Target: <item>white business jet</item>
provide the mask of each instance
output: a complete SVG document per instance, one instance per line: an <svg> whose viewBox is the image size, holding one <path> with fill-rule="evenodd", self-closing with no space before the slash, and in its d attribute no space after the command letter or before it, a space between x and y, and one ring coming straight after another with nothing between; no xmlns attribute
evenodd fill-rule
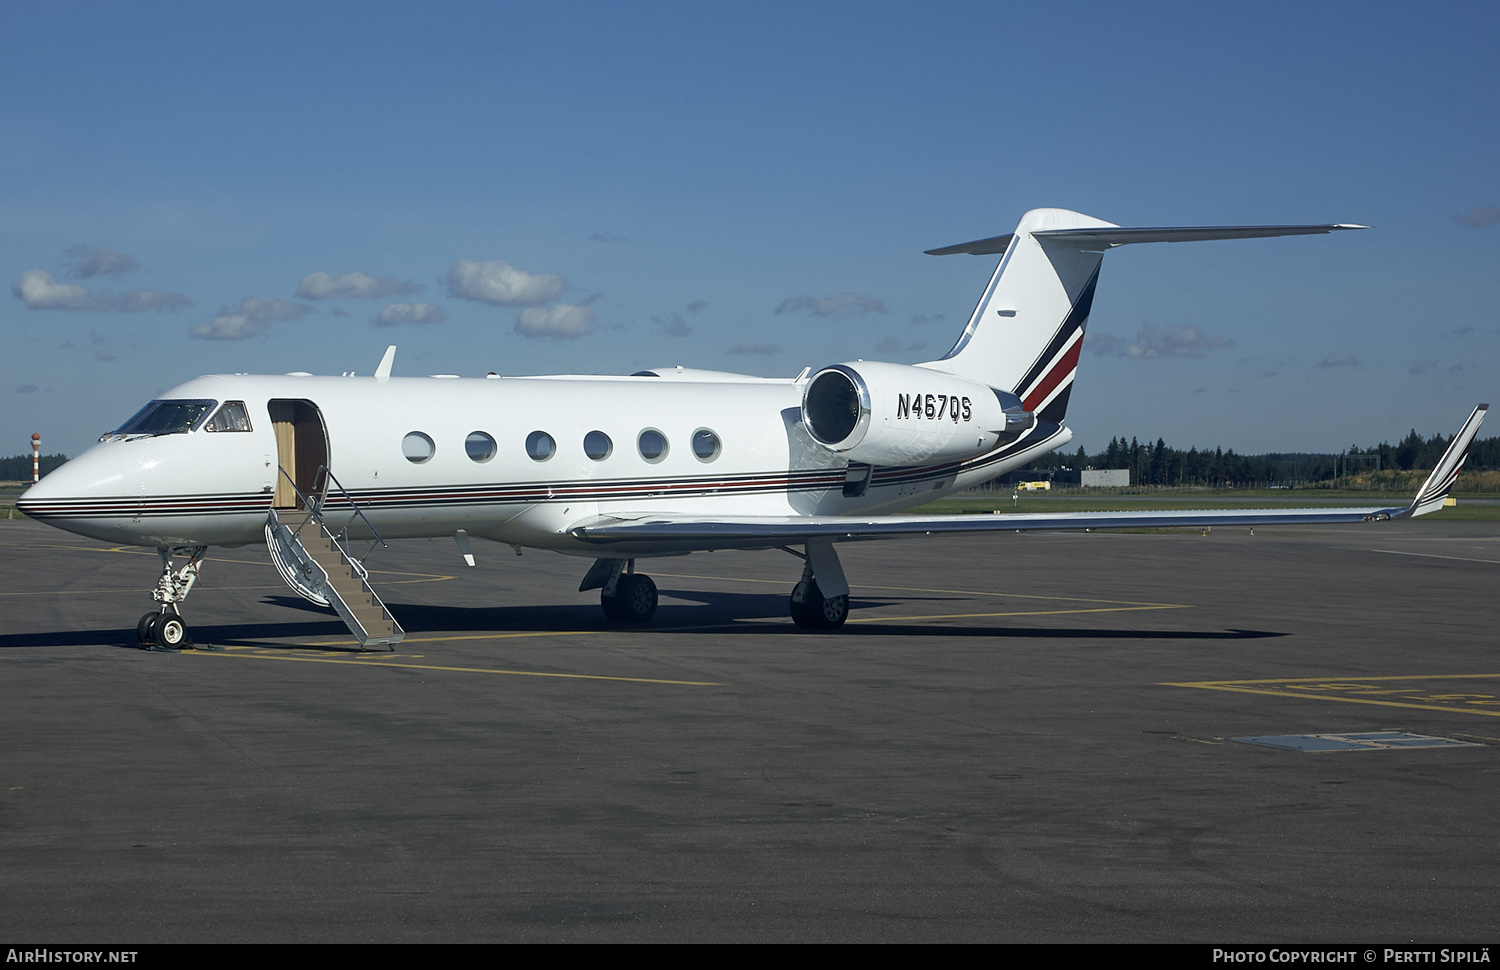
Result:
<svg viewBox="0 0 1500 970"><path fill-rule="evenodd" d="M25 493L17 506L38 521L109 542L157 547L163 564L153 609L137 625L142 644L182 645L189 639L180 612L209 546L267 541L273 563L294 590L340 613L362 646L397 643L404 634L369 587L356 545L394 538L452 536L472 566L471 537L591 558L579 590L600 589L603 611L614 620L648 621L657 609L656 586L636 568L637 560L717 549L781 548L804 561L790 597L790 616L800 627L837 628L847 619L849 588L833 546L843 540L966 531L1363 522L1418 516L1441 507L1487 408L1477 407L1413 502L1405 507L929 516L890 515L987 481L1067 443L1072 435L1063 422L1104 250L1126 244L1268 237L1361 229L1354 225L1125 228L1071 211L1039 208L1024 215L1014 233L929 251L1002 257L953 350L940 359L910 366L854 360L782 380L672 367L617 377L392 377L393 346L371 377L215 375L175 387Z"/></svg>

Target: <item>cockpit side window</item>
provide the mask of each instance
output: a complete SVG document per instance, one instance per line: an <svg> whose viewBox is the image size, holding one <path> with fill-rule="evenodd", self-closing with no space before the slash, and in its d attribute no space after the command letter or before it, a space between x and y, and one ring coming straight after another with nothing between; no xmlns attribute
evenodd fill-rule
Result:
<svg viewBox="0 0 1500 970"><path fill-rule="evenodd" d="M193 431L200 427L218 402L213 400L157 400L149 403L111 435L120 436L178 434Z"/></svg>
<svg viewBox="0 0 1500 970"><path fill-rule="evenodd" d="M214 415L204 429L210 432L248 432L252 429L245 404L241 401L227 401Z"/></svg>

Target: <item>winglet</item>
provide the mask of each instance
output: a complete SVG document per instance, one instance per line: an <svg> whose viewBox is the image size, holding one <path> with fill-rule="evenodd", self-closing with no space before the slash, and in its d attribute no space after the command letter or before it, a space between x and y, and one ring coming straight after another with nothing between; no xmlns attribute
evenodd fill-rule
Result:
<svg viewBox="0 0 1500 970"><path fill-rule="evenodd" d="M1487 413L1488 404L1479 404L1450 444L1417 494L1411 505L1400 517L1411 517L1423 515L1441 509L1464 463L1467 449L1475 437Z"/></svg>
<svg viewBox="0 0 1500 970"><path fill-rule="evenodd" d="M376 380L381 383L387 382L390 378L396 349L396 345L389 345L374 374Z"/></svg>

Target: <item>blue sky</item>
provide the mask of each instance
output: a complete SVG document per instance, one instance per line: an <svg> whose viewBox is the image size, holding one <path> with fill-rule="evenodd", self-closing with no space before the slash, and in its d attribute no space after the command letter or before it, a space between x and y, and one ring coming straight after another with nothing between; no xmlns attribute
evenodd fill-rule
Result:
<svg viewBox="0 0 1500 970"><path fill-rule="evenodd" d="M1125 226L1354 221L1377 229L1328 237L1128 247L1106 257L1068 422L1091 451L1119 433L1188 446L1323 451L1455 428L1500 386L1500 202L1496 4L939 4L310 4L0 3L0 246L3 428L17 454L39 430L46 450L75 454L154 395L204 372L371 372L387 343L399 345L395 373L621 373L671 363L776 376L858 357L913 362L942 355L961 329L994 264L988 257L924 257L921 250L1009 231L1029 207L1066 206Z"/></svg>

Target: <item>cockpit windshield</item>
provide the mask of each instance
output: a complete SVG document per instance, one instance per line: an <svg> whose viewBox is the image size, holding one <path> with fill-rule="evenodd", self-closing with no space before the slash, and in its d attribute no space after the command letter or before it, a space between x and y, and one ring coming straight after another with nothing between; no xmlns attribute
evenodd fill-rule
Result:
<svg viewBox="0 0 1500 970"><path fill-rule="evenodd" d="M197 429L215 406L217 402L213 400L157 400L149 403L115 431L105 436L158 435L186 433Z"/></svg>
<svg viewBox="0 0 1500 970"><path fill-rule="evenodd" d="M207 432L250 432L252 428L247 410L243 401L227 401L206 425Z"/></svg>

